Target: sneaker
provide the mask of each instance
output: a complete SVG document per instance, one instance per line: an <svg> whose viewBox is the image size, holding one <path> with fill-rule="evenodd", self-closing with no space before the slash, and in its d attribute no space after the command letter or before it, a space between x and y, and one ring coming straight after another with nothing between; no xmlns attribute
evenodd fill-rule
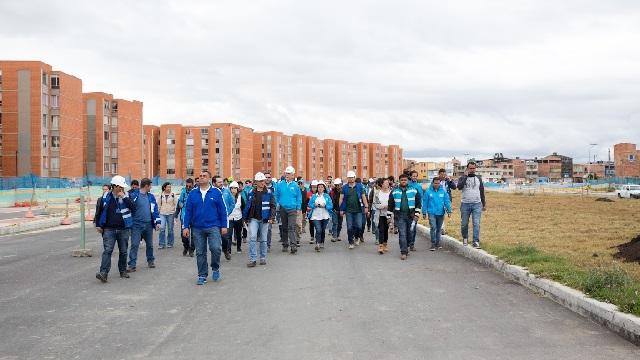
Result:
<svg viewBox="0 0 640 360"><path fill-rule="evenodd" d="M204 285L206 282L206 277L202 276L198 276L197 279L196 284L199 285Z"/></svg>
<svg viewBox="0 0 640 360"><path fill-rule="evenodd" d="M297 247L291 247L290 252L290 254L295 255L297 252Z"/></svg>
<svg viewBox="0 0 640 360"><path fill-rule="evenodd" d="M213 271L212 274L212 279L214 282L218 282L221 278L221 276L220 271Z"/></svg>
<svg viewBox="0 0 640 360"><path fill-rule="evenodd" d="M184 249L183 252L183 256L187 256L187 254L188 250L186 249Z"/></svg>
<svg viewBox="0 0 640 360"><path fill-rule="evenodd" d="M331 240L331 242L335 242L338 240L334 237L332 237Z"/></svg>
<svg viewBox="0 0 640 360"><path fill-rule="evenodd" d="M96 274L96 278L102 282L102 283L106 283L107 281L108 275L107 273L99 272L97 273Z"/></svg>
<svg viewBox="0 0 640 360"><path fill-rule="evenodd" d="M320 250L320 246L317 244L316 243L315 250L315 251L319 252Z"/></svg>
<svg viewBox="0 0 640 360"><path fill-rule="evenodd" d="M479 242L475 242L475 240L472 244L472 247L476 249L481 249Z"/></svg>
<svg viewBox="0 0 640 360"><path fill-rule="evenodd" d="M194 251L192 250L189 251L189 256L192 257L194 257Z"/></svg>
<svg viewBox="0 0 640 360"><path fill-rule="evenodd" d="M271 247L268 247L267 252L267 253L271 253Z"/></svg>
<svg viewBox="0 0 640 360"><path fill-rule="evenodd" d="M431 248L430 246L430 251L435 251L436 250L436 246L432 244Z"/></svg>
<svg viewBox="0 0 640 360"><path fill-rule="evenodd" d="M129 273L136 272L136 268L135 266L133 267L129 267L126 271Z"/></svg>
<svg viewBox="0 0 640 360"><path fill-rule="evenodd" d="M236 242L236 240L232 240L232 244L234 245L238 244Z"/></svg>
<svg viewBox="0 0 640 360"><path fill-rule="evenodd" d="M251 261L247 263L247 267L251 268L256 266L256 261Z"/></svg>
<svg viewBox="0 0 640 360"><path fill-rule="evenodd" d="M363 243L363 245L365 241L363 237L361 238L360 239L361 243Z"/></svg>
<svg viewBox="0 0 640 360"><path fill-rule="evenodd" d="M170 248L173 248L173 245L169 245L166 247Z"/></svg>
<svg viewBox="0 0 640 360"><path fill-rule="evenodd" d="M321 243L320 246L321 249L324 249L324 243Z"/></svg>
<svg viewBox="0 0 640 360"><path fill-rule="evenodd" d="M464 238L463 239L463 246L467 246L468 244L468 239Z"/></svg>
<svg viewBox="0 0 640 360"><path fill-rule="evenodd" d="M380 245L378 240L376 240L375 243L375 245Z"/></svg>
<svg viewBox="0 0 640 360"><path fill-rule="evenodd" d="M224 251L224 256L226 260L231 260L231 252L229 251Z"/></svg>
<svg viewBox="0 0 640 360"><path fill-rule="evenodd" d="M414 245L411 245L409 248L410 251L416 251L416 249Z"/></svg>
<svg viewBox="0 0 640 360"><path fill-rule="evenodd" d="M339 241L337 242L343 241L338 237L336 237L336 241Z"/></svg>
<svg viewBox="0 0 640 360"><path fill-rule="evenodd" d="M441 229L441 235L446 235L446 230L445 229Z"/></svg>
<svg viewBox="0 0 640 360"><path fill-rule="evenodd" d="M164 245L160 245L158 249L165 249L165 246Z"/></svg>
<svg viewBox="0 0 640 360"><path fill-rule="evenodd" d="M289 250L288 251L288 246L283 246L282 251L283 252L288 252Z"/></svg>
<svg viewBox="0 0 640 360"><path fill-rule="evenodd" d="M378 253L382 255L383 253L384 255L384 247L383 245L379 245L378 249Z"/></svg>
<svg viewBox="0 0 640 360"><path fill-rule="evenodd" d="M349 244L348 248L350 249L354 249L355 248L354 244Z"/></svg>
<svg viewBox="0 0 640 360"><path fill-rule="evenodd" d="M315 242L315 240L314 239L310 239L310 244L314 244Z"/></svg>
<svg viewBox="0 0 640 360"><path fill-rule="evenodd" d="M243 243L246 243L247 241L246 237L245 239L244 237L242 240Z"/></svg>
<svg viewBox="0 0 640 360"><path fill-rule="evenodd" d="M154 268L156 267L153 261L149 261L151 262L148 262L148 267L150 268Z"/></svg>
<svg viewBox="0 0 640 360"><path fill-rule="evenodd" d="M266 259L260 259L259 264L262 265L266 265L267 263Z"/></svg>
<svg viewBox="0 0 640 360"><path fill-rule="evenodd" d="M241 250L237 250L236 253L238 254L242 254L242 251Z"/></svg>
<svg viewBox="0 0 640 360"><path fill-rule="evenodd" d="M355 242L355 245L358 246L360 245L360 240L358 237Z"/></svg>
<svg viewBox="0 0 640 360"><path fill-rule="evenodd" d="M406 260L407 258L407 254L401 254L400 259L402 260Z"/></svg>

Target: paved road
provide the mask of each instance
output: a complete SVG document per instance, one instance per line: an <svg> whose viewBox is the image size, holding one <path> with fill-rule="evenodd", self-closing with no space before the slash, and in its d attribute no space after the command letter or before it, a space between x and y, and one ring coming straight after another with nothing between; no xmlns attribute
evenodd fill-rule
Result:
<svg viewBox="0 0 640 360"><path fill-rule="evenodd" d="M640 349L605 329L533 293L487 269L446 251L428 253L426 240L418 240L418 251L406 261L400 261L397 246L385 256L377 255L372 241L352 251L346 250L344 242L329 245L323 253L317 255L307 243L295 257L274 250L267 265L247 270L244 255L237 255L229 262L223 260L223 281L199 287L195 285L195 260L182 257L180 248L160 251L155 270L142 265L129 281L113 276L109 284L101 284L94 277L100 258L71 258L70 252L78 242L78 228L58 230L0 238L0 359L133 359L137 358L170 359L218 358L225 359L595 359L640 359ZM89 245L96 249L98 237L92 232Z"/></svg>

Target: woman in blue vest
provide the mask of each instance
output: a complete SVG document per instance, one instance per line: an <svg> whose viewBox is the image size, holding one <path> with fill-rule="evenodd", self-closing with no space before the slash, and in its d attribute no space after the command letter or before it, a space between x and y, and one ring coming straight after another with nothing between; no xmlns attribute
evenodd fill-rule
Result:
<svg viewBox="0 0 640 360"><path fill-rule="evenodd" d="M131 212L135 210L135 205L124 190L127 186L125 179L121 176L114 176L111 182L111 191L105 193L98 201L95 216L95 222L96 230L102 235L104 250L102 255L100 269L96 276L101 282L106 283L111 264L111 255L117 242L119 250L118 266L121 278L129 278L130 276L127 272L127 257L128 241L132 224Z"/></svg>
<svg viewBox="0 0 640 360"><path fill-rule="evenodd" d="M247 202L243 212L243 217L249 228L249 258L248 267L255 267L257 260L256 240L260 243L260 256L259 265L266 265L266 259L268 250L267 245L267 237L270 224L273 224L275 217L275 197L271 191L265 187L266 176L259 171L255 176L255 185L253 190L249 193ZM258 234L260 236L258 241Z"/></svg>
<svg viewBox="0 0 640 360"><path fill-rule="evenodd" d="M315 250L320 251L324 246L326 228L333 209L333 202L330 196L326 192L326 186L323 180L321 180L317 183L316 192L311 198L308 205L310 209L309 218L315 229Z"/></svg>

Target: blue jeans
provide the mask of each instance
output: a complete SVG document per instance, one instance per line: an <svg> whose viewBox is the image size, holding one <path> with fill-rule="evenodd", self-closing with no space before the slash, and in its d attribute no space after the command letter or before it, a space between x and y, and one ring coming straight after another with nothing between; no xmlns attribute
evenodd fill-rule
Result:
<svg viewBox="0 0 640 360"><path fill-rule="evenodd" d="M257 260L257 247L256 241L259 242L260 259L266 259L267 255L267 236L270 229L271 224L257 219L250 219L248 226L249 230L249 261L254 262Z"/></svg>
<svg viewBox="0 0 640 360"><path fill-rule="evenodd" d="M349 244L354 244L354 237L358 236L359 232L362 227L363 214L361 212L355 213L345 212L346 220L347 224L348 240Z"/></svg>
<svg viewBox="0 0 640 360"><path fill-rule="evenodd" d="M129 267L136 267L139 246L142 239L144 239L146 247L146 254L147 262L152 262L155 260L153 252L153 227L149 224L142 224L144 225L134 223L131 230L131 246L129 256Z"/></svg>
<svg viewBox="0 0 640 360"><path fill-rule="evenodd" d="M409 215L410 216L404 215L399 215L397 221L397 225L399 233L399 242L401 254L408 254L408 242L411 232L410 228L413 221L413 216Z"/></svg>
<svg viewBox="0 0 640 360"><path fill-rule="evenodd" d="M334 210L332 213L332 235L337 238L341 235L340 234L342 227L343 217L338 210Z"/></svg>
<svg viewBox="0 0 640 360"><path fill-rule="evenodd" d="M370 216L371 222L371 228L372 232L374 235L377 242L379 241L379 234L378 223L376 222L375 215L378 210L374 210L371 214Z"/></svg>
<svg viewBox="0 0 640 360"><path fill-rule="evenodd" d="M267 239L267 245L269 249L271 247L272 235L272 224L268 224Z"/></svg>
<svg viewBox="0 0 640 360"><path fill-rule="evenodd" d="M461 203L461 232L463 239L468 239L469 221L469 217L472 216L473 230L473 242L480 242L480 225L482 210L482 203Z"/></svg>
<svg viewBox="0 0 640 360"><path fill-rule="evenodd" d="M166 246L164 245L173 246L174 244L174 214L170 214L166 215L160 214L162 225L159 235L159 246ZM165 233L166 235L166 241L165 241Z"/></svg>
<svg viewBox="0 0 640 360"><path fill-rule="evenodd" d="M218 227L214 227L210 228L192 228L192 235L194 239L196 251L196 259L198 276L208 277L207 248L207 244L211 253L211 265L212 271L218 271L220 267L221 243L222 242L220 228Z"/></svg>
<svg viewBox="0 0 640 360"><path fill-rule="evenodd" d="M432 246L439 246L441 239L441 232L442 226L444 222L444 214L442 215L429 214L430 234Z"/></svg>
<svg viewBox="0 0 640 360"><path fill-rule="evenodd" d="M327 225L329 220L327 219L323 219L325 220L312 220L313 225L315 229L315 234L316 244L323 244L325 241L325 233Z"/></svg>
<svg viewBox="0 0 640 360"><path fill-rule="evenodd" d="M109 273L111 265L111 258L116 242L118 245L119 252L118 263L118 268L120 272L125 272L127 263L127 250L130 233L130 229L107 229L104 229L102 234L104 250L102 256L100 268L100 272L105 273Z"/></svg>

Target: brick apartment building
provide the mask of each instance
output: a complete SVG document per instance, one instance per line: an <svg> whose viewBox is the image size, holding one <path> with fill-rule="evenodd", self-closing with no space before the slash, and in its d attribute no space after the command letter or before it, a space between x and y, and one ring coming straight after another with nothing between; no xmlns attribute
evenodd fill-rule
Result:
<svg viewBox="0 0 640 360"><path fill-rule="evenodd" d="M153 125L143 125L143 162L144 166L143 173L143 177L148 177L150 178L159 176L159 170L160 160L158 155L160 143L160 130L159 126Z"/></svg>
<svg viewBox="0 0 640 360"><path fill-rule="evenodd" d="M134 178L141 178L145 173L143 142L144 137L143 128L143 103L138 101L131 101L114 98L111 94L100 92L83 93L84 113L86 128L86 174L90 176L109 177L117 174Z"/></svg>
<svg viewBox="0 0 640 360"><path fill-rule="evenodd" d="M618 177L640 177L640 164L638 158L640 155L640 150L637 149L636 144L630 143L620 143L614 145L614 153L615 175Z"/></svg>
<svg viewBox="0 0 640 360"><path fill-rule="evenodd" d="M573 160L571 157L560 155L554 152L554 153L543 158L537 160L538 164L538 177L546 178L552 182L556 182L573 179Z"/></svg>
<svg viewBox="0 0 640 360"><path fill-rule="evenodd" d="M76 77L61 71L53 70L51 66L40 61L0 61L0 176L21 176L33 174L37 176L74 178L84 176L84 136L85 126L82 116L82 81Z"/></svg>

